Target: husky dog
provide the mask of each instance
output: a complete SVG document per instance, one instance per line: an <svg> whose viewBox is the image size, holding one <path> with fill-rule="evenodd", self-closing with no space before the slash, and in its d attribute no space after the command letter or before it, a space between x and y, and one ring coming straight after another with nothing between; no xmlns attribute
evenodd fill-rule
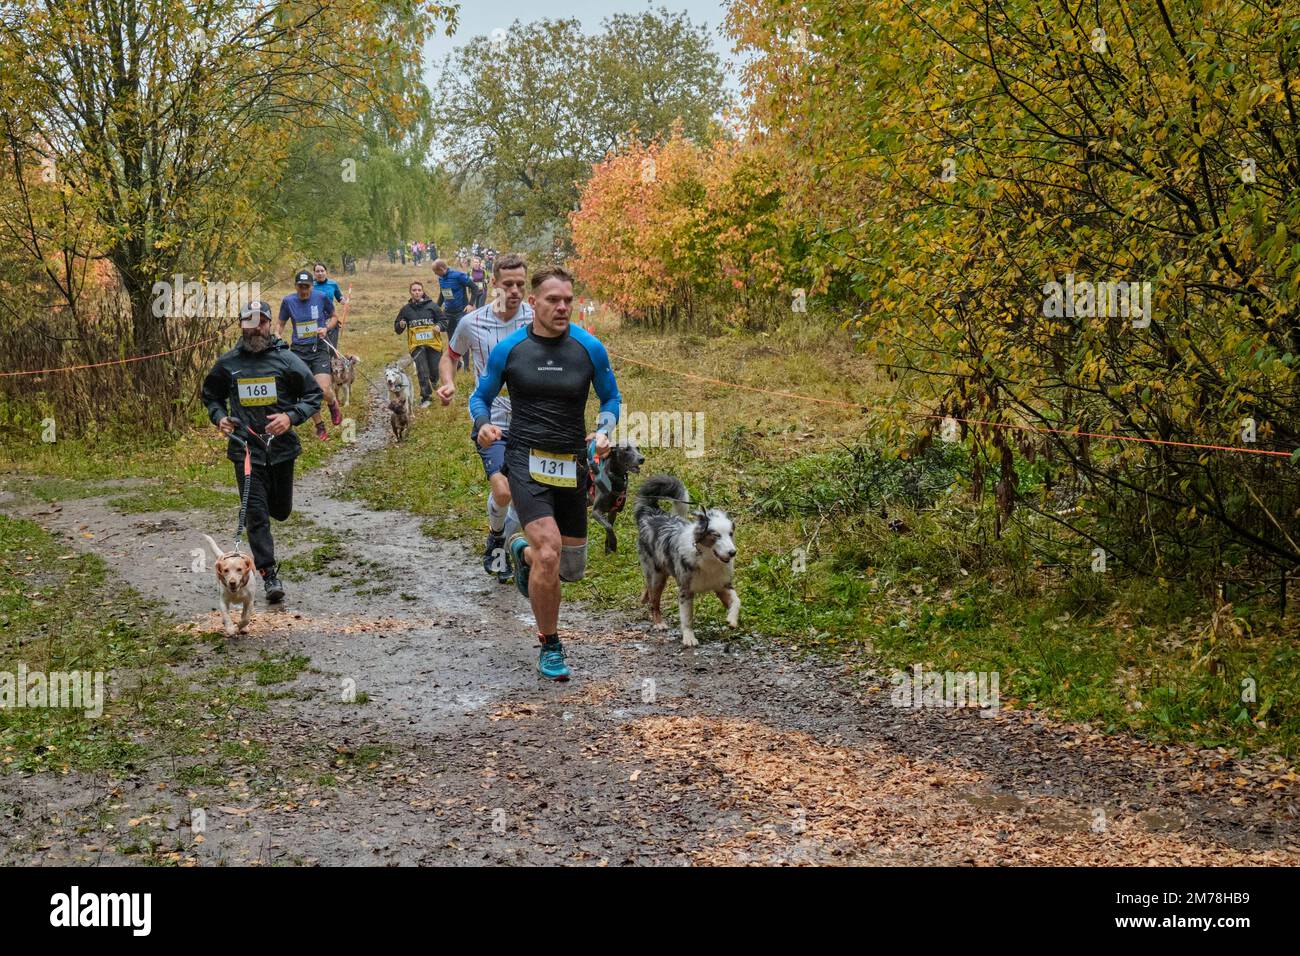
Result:
<svg viewBox="0 0 1300 956"><path fill-rule="evenodd" d="M589 486L589 496L592 518L605 528L605 554L614 553L617 548L617 540L613 525L625 504L629 474L638 472L645 459L634 443L624 440L613 446L599 464L593 464Z"/></svg>
<svg viewBox="0 0 1300 956"><path fill-rule="evenodd" d="M397 441L403 441L410 424L410 408L405 396L399 394L399 396L390 400L387 406L390 412L390 424L394 435Z"/></svg>
<svg viewBox="0 0 1300 956"><path fill-rule="evenodd" d="M666 630L660 608L662 593L669 575L677 581L683 646L692 647L698 644L692 627L694 596L708 592L716 593L726 610L728 627L737 627L740 602L733 585L734 559L737 552L733 539L733 523L723 510L698 508L692 516L686 505L687 491L680 480L670 475L656 475L644 481L638 490L635 517L638 528L637 551L646 582L641 602L649 605L654 628ZM659 499L672 499L672 514L659 508Z"/></svg>
<svg viewBox="0 0 1300 956"><path fill-rule="evenodd" d="M389 395L390 401L396 400L400 397L404 400L408 410L414 407L415 392L412 383L408 375L393 365L385 369L385 380Z"/></svg>
<svg viewBox="0 0 1300 956"><path fill-rule="evenodd" d="M340 356L336 354L331 357L331 372L333 388L340 404L350 406L351 388L356 376L355 367L361 360L355 355Z"/></svg>

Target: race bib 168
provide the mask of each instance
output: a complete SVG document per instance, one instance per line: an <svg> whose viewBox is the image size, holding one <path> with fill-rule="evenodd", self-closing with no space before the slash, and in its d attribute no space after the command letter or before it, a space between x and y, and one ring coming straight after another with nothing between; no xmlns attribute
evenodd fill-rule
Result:
<svg viewBox="0 0 1300 956"><path fill-rule="evenodd" d="M277 391L276 380L274 376L240 379L237 384L239 401L241 405L248 407L265 406L273 404L277 399Z"/></svg>

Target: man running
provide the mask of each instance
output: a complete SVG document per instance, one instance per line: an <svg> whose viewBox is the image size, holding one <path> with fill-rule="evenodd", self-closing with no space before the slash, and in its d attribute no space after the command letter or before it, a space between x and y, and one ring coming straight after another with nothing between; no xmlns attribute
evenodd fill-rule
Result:
<svg viewBox="0 0 1300 956"><path fill-rule="evenodd" d="M324 393L309 368L280 338L271 336L271 306L256 300L240 311L241 339L237 346L220 357L203 382L202 397L212 423L229 436L226 455L234 464L237 483L242 497L244 490L244 441L251 455L246 524L255 566L262 576L267 602L278 603L284 599L284 589L278 578L270 520L286 521L292 510L294 462L302 448L293 428L318 413Z"/></svg>
<svg viewBox="0 0 1300 956"><path fill-rule="evenodd" d="M458 325L439 364L440 382L438 395L443 405L449 405L456 391L454 379L456 365L464 355L471 355L476 378L482 379L485 375L490 353L503 340L533 320L533 309L524 301L524 291L528 280L525 260L517 255L509 255L497 261L493 279L495 290L492 302L466 316ZM511 498L509 483L502 471L511 412L510 398L504 388L491 405L490 422L500 430L502 436L485 446L475 444L489 483L487 508L489 529L483 556L484 571L496 574L500 582L508 582L512 574L504 534Z"/></svg>
<svg viewBox="0 0 1300 956"><path fill-rule="evenodd" d="M394 324L395 334L405 332L407 336L407 346L417 372L421 396L421 408L429 407L438 372L440 358L446 345L445 320L436 303L425 294L422 283L417 280L409 285L410 300L399 311Z"/></svg>
<svg viewBox="0 0 1300 956"><path fill-rule="evenodd" d="M504 464L514 509L524 530L512 534L509 545L515 565L516 586L530 600L540 640L538 672L550 680L567 680L570 675L558 635L560 580L575 582L585 576L587 515L588 444L593 442L596 456L610 449L609 434L617 423L621 399L605 347L591 334L569 322L573 303L572 275L558 265L537 270L531 277L529 303L535 312L532 324L513 333L490 353L487 368L470 400L476 442L484 449L503 436L501 428L490 421L492 405L503 386L509 388L512 410ZM584 408L593 385L601 402L596 433L586 434Z"/></svg>
<svg viewBox="0 0 1300 956"><path fill-rule="evenodd" d="M457 326L469 303L469 297L473 292L473 282L465 272L450 269L445 260L438 259L433 262L433 270L438 278L439 290L438 301L447 319L447 331L450 336L454 336ZM463 367L468 368L467 360Z"/></svg>
<svg viewBox="0 0 1300 956"><path fill-rule="evenodd" d="M284 297L280 306L276 330L277 337L282 336L286 322L292 322L292 350L312 371L329 407L333 424L341 425L342 415L332 389L330 352L320 339L337 326L332 300L313 289L313 278L307 271L299 271L295 277L296 292ZM316 437L321 440L327 440L327 430L318 410L313 417Z"/></svg>
<svg viewBox="0 0 1300 956"><path fill-rule="evenodd" d="M473 286L472 308L479 309L485 305L487 290L486 273L481 259L475 257L471 264L470 276Z"/></svg>
<svg viewBox="0 0 1300 956"><path fill-rule="evenodd" d="M313 288L332 302L344 303L344 296L337 282L329 278L326 265L320 261L314 264L313 272L315 280ZM343 322L343 316L340 314L337 324L325 337L337 351L339 338Z"/></svg>

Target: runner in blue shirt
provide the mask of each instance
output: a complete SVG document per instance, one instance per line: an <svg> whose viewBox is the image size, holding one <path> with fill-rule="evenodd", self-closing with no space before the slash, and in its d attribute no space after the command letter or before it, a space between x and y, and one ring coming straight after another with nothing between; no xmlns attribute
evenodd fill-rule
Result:
<svg viewBox="0 0 1300 956"><path fill-rule="evenodd" d="M589 451L599 458L610 449L609 434L618 422L621 398L605 347L594 336L569 321L573 311L573 276L555 265L535 272L530 280L533 323L520 328L494 347L469 403L475 441L484 450L505 437L504 467L513 507L522 529L508 538L517 589L530 600L539 635L539 674L551 680L567 680L570 674L557 632L562 581L580 581L585 574L587 547ZM492 422L493 404L504 387L512 398L508 434ZM596 431L586 432L586 407L592 388L601 401Z"/></svg>
<svg viewBox="0 0 1300 956"><path fill-rule="evenodd" d="M335 425L341 425L342 415L332 389L330 354L328 347L319 340L337 325L333 301L313 288L313 278L307 271L299 271L295 277L296 292L285 297L281 302L275 334L282 338L286 323L292 325L291 351L306 363L323 392ZM313 417L317 438L327 440L326 427L318 411Z"/></svg>
<svg viewBox="0 0 1300 956"><path fill-rule="evenodd" d="M470 298L474 292L474 283L465 272L450 269L444 259L436 259L433 264L433 269L438 278L439 290L438 303L447 319L447 329L449 338L454 337L456 328L470 303ZM461 367L468 368L468 356L463 356Z"/></svg>
<svg viewBox="0 0 1300 956"><path fill-rule="evenodd" d="M333 302L341 303L346 300L337 282L329 278L326 265L321 262L316 262L313 271L315 277L314 290L320 293ZM337 350L340 333L343 323L343 318L340 314L338 323L327 335L328 342Z"/></svg>

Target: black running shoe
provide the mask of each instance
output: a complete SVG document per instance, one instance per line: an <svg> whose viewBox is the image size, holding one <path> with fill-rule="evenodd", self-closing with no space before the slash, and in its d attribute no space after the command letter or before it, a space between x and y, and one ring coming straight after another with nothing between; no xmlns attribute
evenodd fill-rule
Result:
<svg viewBox="0 0 1300 956"><path fill-rule="evenodd" d="M274 604L282 602L285 596L285 590L278 577L277 572L277 568L273 567L264 572L264 586L266 598L268 602Z"/></svg>
<svg viewBox="0 0 1300 956"><path fill-rule="evenodd" d="M508 564L508 558L506 554L504 535L488 531L483 557L483 566L486 573L491 574L499 574L502 560Z"/></svg>

